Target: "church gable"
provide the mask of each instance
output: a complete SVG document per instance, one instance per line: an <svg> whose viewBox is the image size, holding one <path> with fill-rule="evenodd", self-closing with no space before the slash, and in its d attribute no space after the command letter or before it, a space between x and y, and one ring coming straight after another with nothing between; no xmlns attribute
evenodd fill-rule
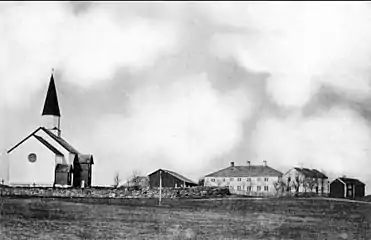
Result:
<svg viewBox="0 0 371 240"><path fill-rule="evenodd" d="M39 127L29 135L23 139L10 149L6 152L9 154L13 153L12 152L30 139L35 138L41 143L48 149L54 153L55 155L63 157L68 157L68 151L67 151L51 138L50 137L50 136L46 134L42 131L43 127Z"/></svg>
<svg viewBox="0 0 371 240"><path fill-rule="evenodd" d="M63 163L63 156L58 156L35 137L32 136L12 150L8 155L9 167L9 183L15 185L26 185L31 186L35 184L39 186L51 186L54 181L54 170L56 162Z"/></svg>

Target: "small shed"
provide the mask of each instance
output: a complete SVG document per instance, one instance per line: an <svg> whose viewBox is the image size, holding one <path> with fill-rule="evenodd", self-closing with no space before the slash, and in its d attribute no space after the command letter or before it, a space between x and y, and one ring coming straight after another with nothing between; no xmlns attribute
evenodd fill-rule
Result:
<svg viewBox="0 0 371 240"><path fill-rule="evenodd" d="M162 187L175 187L173 188L182 187L190 187L197 186L197 183L175 172L168 170L163 169L159 169L154 172L148 175L149 179L150 186L151 188L160 186L160 172L161 174Z"/></svg>
<svg viewBox="0 0 371 240"><path fill-rule="evenodd" d="M365 196L365 184L359 180L358 179L342 177L338 178L331 182L330 187L330 196L336 198L348 198L352 199L361 198Z"/></svg>

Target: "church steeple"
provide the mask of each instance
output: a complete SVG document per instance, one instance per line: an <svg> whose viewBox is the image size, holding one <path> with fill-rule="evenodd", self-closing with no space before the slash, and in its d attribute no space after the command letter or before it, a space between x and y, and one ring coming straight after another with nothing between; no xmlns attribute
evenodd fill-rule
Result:
<svg viewBox="0 0 371 240"><path fill-rule="evenodd" d="M49 85L46 96L44 106L42 113L43 121L44 119L44 124L43 124L46 129L50 130L56 134L58 136L60 136L60 118L61 116L59 106L54 78L54 68L53 71L51 75Z"/></svg>
<svg viewBox="0 0 371 240"><path fill-rule="evenodd" d="M49 85L46 97L42 114L43 116L45 115L49 115L61 117L60 112L57 95L53 73L52 72Z"/></svg>

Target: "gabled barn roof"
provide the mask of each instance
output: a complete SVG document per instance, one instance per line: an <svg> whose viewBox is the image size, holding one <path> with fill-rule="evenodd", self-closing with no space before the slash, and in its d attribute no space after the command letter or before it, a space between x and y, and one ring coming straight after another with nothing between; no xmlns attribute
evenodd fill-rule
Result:
<svg viewBox="0 0 371 240"><path fill-rule="evenodd" d="M167 173L184 182L193 184L197 185L198 184L193 181L175 172L168 170L163 169L159 169L155 171L148 175L149 176L161 170L162 171Z"/></svg>
<svg viewBox="0 0 371 240"><path fill-rule="evenodd" d="M282 176L282 173L268 166L252 165L250 166L231 166L207 175L204 177L261 177L278 176Z"/></svg>
<svg viewBox="0 0 371 240"><path fill-rule="evenodd" d="M337 178L346 184L362 185L366 185L364 183L357 179L352 178L348 178L343 177L339 178Z"/></svg>

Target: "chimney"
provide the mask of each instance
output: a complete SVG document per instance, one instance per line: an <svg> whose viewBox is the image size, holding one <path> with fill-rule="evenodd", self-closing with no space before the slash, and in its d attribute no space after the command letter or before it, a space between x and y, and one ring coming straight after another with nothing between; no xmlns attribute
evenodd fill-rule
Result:
<svg viewBox="0 0 371 240"><path fill-rule="evenodd" d="M250 167L250 161L247 161L247 166Z"/></svg>
<svg viewBox="0 0 371 240"><path fill-rule="evenodd" d="M234 162L230 162L232 168L233 166L234 168Z"/></svg>
<svg viewBox="0 0 371 240"><path fill-rule="evenodd" d="M267 161L265 160L263 160L264 165L266 168L267 164Z"/></svg>

